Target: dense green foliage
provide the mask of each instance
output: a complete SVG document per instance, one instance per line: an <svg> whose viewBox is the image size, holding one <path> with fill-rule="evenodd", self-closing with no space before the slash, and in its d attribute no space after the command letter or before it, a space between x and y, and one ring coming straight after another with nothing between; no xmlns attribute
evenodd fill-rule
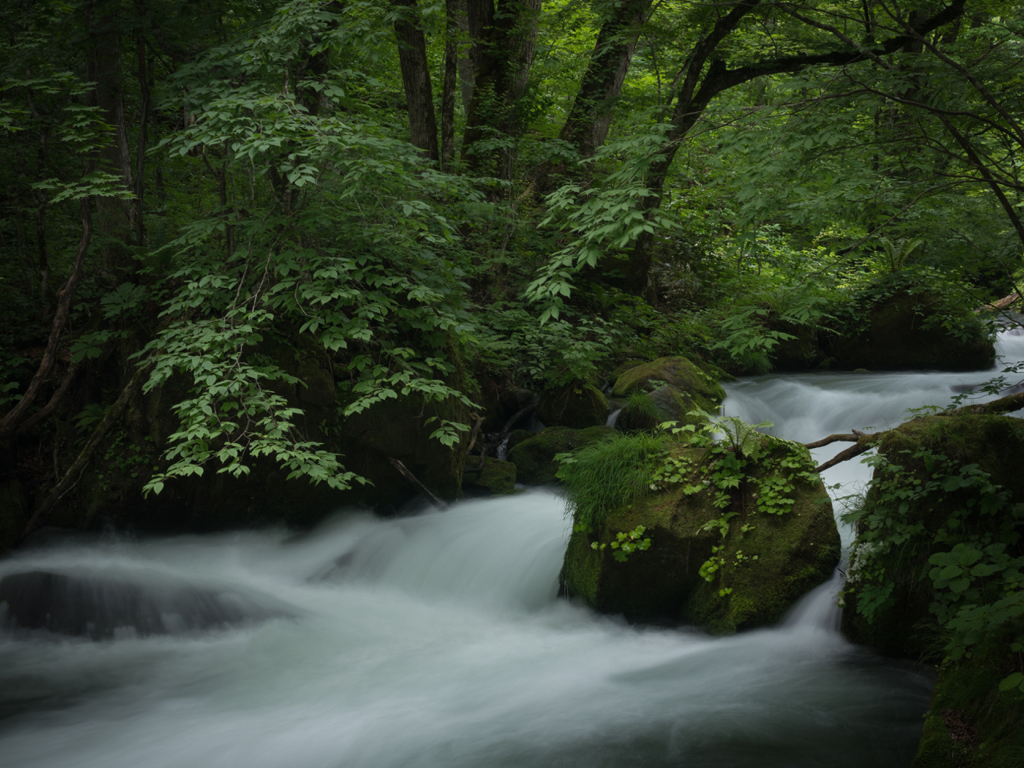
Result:
<svg viewBox="0 0 1024 768"><path fill-rule="evenodd" d="M15 0L0 11L9 40L1 56L0 321L0 439L31 431L49 456L88 442L87 410L120 402L137 436L169 408L178 426L154 440L152 491L209 469L243 478L262 460L340 490L361 479L341 452L346 421L388 400L410 399L422 409L447 404L428 426L439 450L462 450L473 422L454 413L479 413L484 391L568 392L599 384L624 360L684 355L738 373L765 372L775 365L829 365L831 341L865 321L861 298L900 283L942 294L946 330L963 334L965 311L1013 290L1022 241L1015 147L1023 135L1014 108L1021 90L1021 6L1012 2L741 2L627 6L605 2L509 5L471 0L464 19L448 19L439 4L289 0L200 0L196 3ZM33 484L57 488L70 457L19 471ZM301 365L318 367L332 383L317 395ZM312 349L298 363L276 352L282 345ZM310 398L332 401L311 425ZM650 409L639 394L630 405L642 422ZM70 385L84 371L95 385L86 392ZM477 25L498 7L499 24Z"/></svg>

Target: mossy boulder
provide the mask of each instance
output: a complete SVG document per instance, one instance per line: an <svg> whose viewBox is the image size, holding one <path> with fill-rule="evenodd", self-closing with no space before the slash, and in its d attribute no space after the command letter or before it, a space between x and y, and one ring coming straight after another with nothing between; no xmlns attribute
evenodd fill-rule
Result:
<svg viewBox="0 0 1024 768"><path fill-rule="evenodd" d="M884 434L877 447L886 462L877 467L856 526L861 538L855 546L843 611L843 629L852 640L911 659L937 660L949 652L951 640L963 655L943 665L913 768L974 768L1024 765L1024 691L999 691L999 683L1013 672L1024 672L1020 654L1011 647L1024 635L1024 620L997 605L1017 592L980 552L996 547L993 558L1024 558L1024 518L1018 506L1024 501L1024 478L1018 458L1024 453L1024 421L1006 416L964 413L914 419ZM964 635L943 624L936 612L952 597L954 588L973 609L960 616L971 634ZM950 557L967 564L967 568L946 575ZM970 577L956 587L942 583L964 572ZM872 540L872 531L886 530L886 536ZM879 601L878 594L891 587L887 600Z"/></svg>
<svg viewBox="0 0 1024 768"><path fill-rule="evenodd" d="M625 361L615 367L608 375L608 380L614 383L624 373L639 366L644 364L645 360L636 359Z"/></svg>
<svg viewBox="0 0 1024 768"><path fill-rule="evenodd" d="M534 436L537 433L524 429L516 429L509 433L508 439L505 450L510 451L518 445Z"/></svg>
<svg viewBox="0 0 1024 768"><path fill-rule="evenodd" d="M611 395L616 398L630 398L631 401L620 415L617 425L623 429L648 429L666 421L678 421L682 423L694 423L695 419L687 414L694 410L715 412L725 396L725 392L715 379L688 359L676 356L662 358L630 368L617 378ZM636 402L645 396L647 405Z"/></svg>
<svg viewBox="0 0 1024 768"><path fill-rule="evenodd" d="M871 528L871 515L889 521L886 526L898 534L898 528L914 532L896 544L866 544L881 553L872 557L872 562L884 569L884 579L893 585L891 596L868 621L858 608L859 584L863 583L857 566L868 562L855 551L844 601L843 630L853 641L916 660L935 653L940 632L930 608L935 598L928 560L935 552L947 552L954 546L950 531L973 531L998 541L1024 534L1024 529L1005 531L1006 516L983 513L976 486L962 488L942 485L927 495L917 493L941 473L956 473L961 467L989 474L991 482L1005 488L1008 504L1024 502L1024 473L1020 472L1019 458L1024 452L1024 421L1001 415L962 414L953 416L932 416L913 419L886 433L877 445L888 466L877 468L860 514L859 533ZM914 490L915 497L908 498L896 484L897 471L903 479L898 485ZM937 463L928 456L944 457L949 463ZM1016 544L1011 549L1023 553ZM963 516L964 509L975 511Z"/></svg>
<svg viewBox="0 0 1024 768"><path fill-rule="evenodd" d="M481 465L479 456L471 456L463 472L463 488L468 492L475 490L488 492L492 495L505 495L515 492L516 468L513 463L496 459L491 457L486 457Z"/></svg>
<svg viewBox="0 0 1024 768"><path fill-rule="evenodd" d="M563 594L577 598L599 612L621 614L631 621L672 621L698 625L723 634L773 623L805 592L829 578L839 560L841 544L828 495L819 479L780 474L792 486L785 496L793 501L789 511L779 515L760 512L754 490L773 464L769 459L793 455L809 457L802 446L762 435L767 449L763 460L749 473L749 479L734 495L727 511L716 505L717 489L694 490L690 480L679 481L608 513L592 531L574 530L569 541L562 570ZM631 553L625 563L615 559L611 544L621 532L634 531L641 524L652 543L648 550ZM707 458L705 449L676 443L671 449L671 458L698 469ZM701 574L701 568L714 557L721 559L710 583ZM732 511L724 539L721 526L706 527Z"/></svg>
<svg viewBox="0 0 1024 768"><path fill-rule="evenodd" d="M528 485L542 485L555 482L559 465L554 459L555 455L572 451L613 434L615 430L606 426L595 426L581 430L576 430L564 427L550 427L517 444L508 454L508 461L515 464L518 482Z"/></svg>
<svg viewBox="0 0 1024 768"><path fill-rule="evenodd" d="M1014 636L1024 635L1024 622L1019 621L1010 631L986 638L974 651L971 657L946 665L941 669L912 768L1018 768L1024 764L1024 694L1018 689L999 691L999 683L1011 672L1024 672L1019 655L1009 651Z"/></svg>
<svg viewBox="0 0 1024 768"><path fill-rule="evenodd" d="M994 345L981 322L972 314L959 314L952 317L952 325L948 323L949 310L940 295L930 291L890 293L881 286L878 300L858 308L853 318L841 327L833 343L834 367L846 369L864 368L874 370L927 369L956 371L986 369L993 364L995 357Z"/></svg>
<svg viewBox="0 0 1024 768"><path fill-rule="evenodd" d="M585 382L573 382L557 390L545 392L541 398L536 410L536 415L545 426L562 426L579 429L605 424L610 406L603 393L593 385Z"/></svg>

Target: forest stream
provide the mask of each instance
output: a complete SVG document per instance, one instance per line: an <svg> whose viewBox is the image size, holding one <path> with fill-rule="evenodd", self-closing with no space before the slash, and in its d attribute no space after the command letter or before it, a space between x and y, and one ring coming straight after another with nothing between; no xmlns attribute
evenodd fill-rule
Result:
<svg viewBox="0 0 1024 768"><path fill-rule="evenodd" d="M568 526L561 497L545 489L512 497L464 501L448 512L385 520L361 513L336 518L311 533L296 536L283 530L155 539L118 536L43 541L0 560L0 578L15 573L51 573L72 579L81 593L116 612L117 605L144 605L153 619L140 629L84 626L98 640L11 629L0 612L0 762L7 768L180 766L257 768L671 766L730 768L903 768L913 757L935 678L931 669L885 658L846 642L838 631L837 578L806 596L785 622L774 628L719 639L682 628L636 628L555 597ZM989 376L984 373L823 373L761 376L728 385L725 414L774 423L773 433L803 442L856 428L867 431L897 424L910 407L947 404L955 389L978 384ZM855 492L871 470L852 460L825 473L837 496ZM999 345L1007 359L1024 359L1024 336L1003 336ZM837 443L815 454L821 461L845 446Z"/></svg>

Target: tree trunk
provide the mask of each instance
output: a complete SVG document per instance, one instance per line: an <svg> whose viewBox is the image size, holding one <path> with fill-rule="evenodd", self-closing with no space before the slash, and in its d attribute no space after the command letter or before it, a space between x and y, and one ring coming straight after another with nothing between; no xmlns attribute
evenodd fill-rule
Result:
<svg viewBox="0 0 1024 768"><path fill-rule="evenodd" d="M58 303L47 344L38 368L21 400L6 414L0 420L0 440L7 439L15 433L47 380L55 364L63 330L70 312L71 303L82 274L92 235L92 223L89 198L83 198L80 204L80 213L82 224L82 233L73 270L68 280L58 293Z"/></svg>
<svg viewBox="0 0 1024 768"><path fill-rule="evenodd" d="M123 81L121 62L121 35L118 27L123 10L119 0L93 0L88 9L91 46L89 53L89 79L96 83L92 94L95 105L99 107L106 122L114 127L112 140L97 154L98 167L120 177L126 191L135 192L122 93ZM135 271L135 263L129 248L135 238L137 212L135 202L113 197L97 197L96 202L96 230L105 235L101 253L102 267L108 278L116 280Z"/></svg>
<svg viewBox="0 0 1024 768"><path fill-rule="evenodd" d="M612 14L602 25L589 62L568 117L560 133L560 138L571 143L583 158L589 158L605 142L614 112L615 103L620 94L636 45L640 28L647 19L652 0L627 0L614 7Z"/></svg>
<svg viewBox="0 0 1024 768"><path fill-rule="evenodd" d="M467 9L470 35L478 51L478 59L475 63L474 86L462 148L463 163L474 173L492 175L504 180L511 180L515 156L515 143L521 129L520 100L525 93L535 49L541 0L497 0L468 0ZM484 140L495 142L495 149L489 152L476 144Z"/></svg>
<svg viewBox="0 0 1024 768"><path fill-rule="evenodd" d="M446 30L441 112L441 148L440 155L442 172L453 172L455 151L454 142L455 136L454 119L455 93L457 84L458 68L459 3L455 0L446 0Z"/></svg>
<svg viewBox="0 0 1024 768"><path fill-rule="evenodd" d="M468 115L473 93L477 54L477 44L473 42L470 34L466 3L466 0L452 0L456 15L459 42L463 43L467 38L471 42L467 45L463 44L457 56L457 68L464 115Z"/></svg>
<svg viewBox="0 0 1024 768"><path fill-rule="evenodd" d="M407 103L411 138L411 143L435 162L439 160L438 140L425 38L420 24L416 0L393 0L393 5L400 13L394 24L399 52L399 60Z"/></svg>
<svg viewBox="0 0 1024 768"><path fill-rule="evenodd" d="M893 36L870 51L852 42L839 30L832 31L847 45L845 49L827 53L786 56L729 69L724 60L713 56L719 46L739 25L743 18L761 4L762 0L741 0L715 22L714 26L696 43L687 60L669 130L666 134L664 144L658 150L659 159L652 163L647 178L647 187L653 194L644 198L642 211L647 214L659 207L666 179L675 155L683 140L699 119L712 99L726 90L759 77L786 72L795 72L814 65L842 66L858 61L890 55L902 49L914 35L923 35L955 20L963 14L966 0L956 0L916 26L906 34ZM628 290L639 295L649 295L649 281L654 235L645 231L637 240L630 254L626 283Z"/></svg>

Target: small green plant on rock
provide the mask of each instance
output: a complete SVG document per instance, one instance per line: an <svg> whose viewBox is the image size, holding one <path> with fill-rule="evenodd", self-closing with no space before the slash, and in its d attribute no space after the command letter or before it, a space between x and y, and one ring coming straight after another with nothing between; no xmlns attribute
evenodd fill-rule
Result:
<svg viewBox="0 0 1024 768"><path fill-rule="evenodd" d="M702 525L698 531L718 531L721 541L713 547L711 557L701 566L700 576L710 583L718 577L720 598L732 594L732 588L722 583L725 564L738 566L758 560L758 555L745 555L739 548L730 556L727 551L732 518L739 516L743 519L753 512L777 516L787 514L794 505L793 493L798 483L813 483L819 480L807 451L796 444L762 435L758 430L772 427L770 422L751 425L735 417L716 417L696 412L705 422L701 425L679 425L673 422L660 425L664 431L704 451L699 460L683 456L667 456L653 474L651 489L660 489L679 484L687 497L709 492L713 506L723 511L721 516ZM755 525L745 522L734 536L737 542Z"/></svg>
<svg viewBox="0 0 1024 768"><path fill-rule="evenodd" d="M613 558L619 562L626 562L629 555L635 551L646 551L651 545L651 537L642 537L646 530L645 526L640 525L630 531L617 533L615 539L609 543L603 543L595 542L591 543L591 548L597 551L603 551L607 548L611 548Z"/></svg>

